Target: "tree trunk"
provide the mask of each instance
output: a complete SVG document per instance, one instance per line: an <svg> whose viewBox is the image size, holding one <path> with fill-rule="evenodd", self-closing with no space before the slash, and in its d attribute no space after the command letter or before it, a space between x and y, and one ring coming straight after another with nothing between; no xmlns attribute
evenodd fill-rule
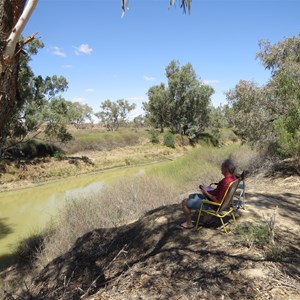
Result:
<svg viewBox="0 0 300 300"><path fill-rule="evenodd" d="M4 59L4 51L7 44L7 40L18 20L25 6L26 0L0 0L0 147L6 136L6 132L11 119L13 115L17 100L17 91L18 69L19 62L18 55L12 57L8 59ZM16 52L18 47L16 47L15 52Z"/></svg>

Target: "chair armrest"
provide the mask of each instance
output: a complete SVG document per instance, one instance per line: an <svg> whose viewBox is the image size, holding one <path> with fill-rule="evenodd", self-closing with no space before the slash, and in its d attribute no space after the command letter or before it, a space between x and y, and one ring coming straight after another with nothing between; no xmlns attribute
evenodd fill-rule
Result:
<svg viewBox="0 0 300 300"><path fill-rule="evenodd" d="M217 206L221 206L221 203L215 202L208 200L205 199L201 201L203 202L201 203L205 204L209 204Z"/></svg>

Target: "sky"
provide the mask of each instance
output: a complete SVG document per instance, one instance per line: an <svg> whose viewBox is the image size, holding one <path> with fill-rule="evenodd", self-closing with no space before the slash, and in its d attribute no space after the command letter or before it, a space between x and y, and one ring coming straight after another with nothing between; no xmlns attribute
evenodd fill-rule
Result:
<svg viewBox="0 0 300 300"><path fill-rule="evenodd" d="M30 64L35 74L45 76L64 76L68 82L68 90L61 96L69 101L78 101L92 107L95 112L99 112L101 101L110 100L126 99L130 104L135 103L137 107L130 115L133 117L143 113L142 103L148 101L147 92L151 86L167 83L165 68L172 60L176 60L181 66L191 63L199 79L213 87L215 92L211 99L215 107L226 104L225 92L233 88L241 80L255 81L258 85L264 85L270 78L270 74L256 58L256 53L260 51L259 40L267 40L274 44L288 37L297 36L300 32L300 0L192 0L191 14L184 14L179 5L169 8L169 0L129 0L129 8L122 18L121 0L40 0L23 33L25 37L36 32L45 45L32 59Z"/></svg>

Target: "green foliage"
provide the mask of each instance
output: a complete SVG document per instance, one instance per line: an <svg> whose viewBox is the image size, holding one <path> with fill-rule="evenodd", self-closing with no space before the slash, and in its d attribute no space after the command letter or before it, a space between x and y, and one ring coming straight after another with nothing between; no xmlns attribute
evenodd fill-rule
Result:
<svg viewBox="0 0 300 300"><path fill-rule="evenodd" d="M175 148L175 140L174 135L170 132L166 132L164 135L164 145L171 148Z"/></svg>
<svg viewBox="0 0 300 300"><path fill-rule="evenodd" d="M158 177L166 178L176 186L186 190L192 190L200 184L198 183L209 184L216 181L216 177L221 179L220 167L221 163L227 158L232 157L238 166L242 168L248 165L253 158L255 152L247 147L236 144L220 148L204 146L206 147L196 147L192 150L182 157L161 166L154 166L148 169L147 173L152 174Z"/></svg>
<svg viewBox="0 0 300 300"><path fill-rule="evenodd" d="M284 157L288 157L295 156L300 154L300 125L299 127L300 121L300 109L295 109L286 119L280 118L275 122L275 128L278 132L278 145L277 152L281 154Z"/></svg>
<svg viewBox="0 0 300 300"><path fill-rule="evenodd" d="M191 64L187 64L180 67L179 63L173 60L166 68L166 76L168 80L168 88L162 82L160 85L151 87L148 92L149 101L147 103L143 103L146 113L146 117L150 123L161 130L162 133L165 127L169 127L173 133L182 133L189 136L190 139L194 139L208 126L209 114L209 108L210 98L214 91L211 87L198 80L197 76Z"/></svg>
<svg viewBox="0 0 300 300"><path fill-rule="evenodd" d="M45 131L46 135L52 139L57 139L63 142L69 141L72 137L67 129L67 125L75 121L79 122L82 118L78 117L79 108L71 102L67 101L59 95L67 90L68 82L63 76L47 76L44 78L41 76L36 76L31 69L29 65L32 55L37 53L39 48L43 47L43 43L39 40L35 40L26 45L23 55L21 55L18 78L18 98L17 105L5 139L6 147L10 147L23 141L39 135ZM74 112L77 107L77 116Z"/></svg>
<svg viewBox="0 0 300 300"><path fill-rule="evenodd" d="M133 119L133 124L135 128L139 128L144 126L145 124L145 117L143 115L139 115Z"/></svg>
<svg viewBox="0 0 300 300"><path fill-rule="evenodd" d="M209 113L209 117L208 130L211 134L212 138L212 142L215 146L220 145L222 136L221 131L222 128L228 127L228 122L225 116L226 112L226 108L221 106L220 106L216 108L210 106Z"/></svg>
<svg viewBox="0 0 300 300"><path fill-rule="evenodd" d="M101 103L100 108L103 110L99 112L94 115L99 118L103 124L108 130L109 131L117 131L120 126L120 125L125 123L129 112L135 109L136 105L132 104L130 105L128 101L123 99L120 99L115 102L113 102L108 99Z"/></svg>
<svg viewBox="0 0 300 300"><path fill-rule="evenodd" d="M114 132L110 131L96 130L95 129L89 130L83 129L79 129L72 133L74 137L68 144L64 145L64 148L68 154L77 153L77 152L93 150L91 151L107 151L116 148L120 147L133 146L139 144L140 139L141 135L139 131L137 132L133 130L126 128L120 128L119 130Z"/></svg>
<svg viewBox="0 0 300 300"><path fill-rule="evenodd" d="M227 98L232 106L232 110L227 110L230 122L234 124L236 131L243 139L261 147L265 147L274 152L284 157L299 155L300 151L299 135L300 135L300 115L299 111L300 103L300 36L285 39L272 46L268 41L260 41L261 51L256 55L265 67L271 70L272 75L268 83L262 87L257 86L254 82L240 81L235 88L227 93Z"/></svg>
<svg viewBox="0 0 300 300"><path fill-rule="evenodd" d="M242 243L249 248L255 245L262 247L267 245L271 243L270 242L271 238L269 229L268 224L264 223L260 223L256 224L251 222L249 222L238 225L236 230Z"/></svg>
<svg viewBox="0 0 300 300"><path fill-rule="evenodd" d="M201 133L200 137L199 135L199 140L200 142L204 142L206 145L213 146L218 146L219 142L219 137L220 133L219 130L217 136L215 136L211 133L207 132Z"/></svg>
<svg viewBox="0 0 300 300"><path fill-rule="evenodd" d="M79 102L69 102L68 114L70 119L70 123L75 125L77 128L87 120L91 123L92 123L92 119L93 109L89 106L87 104L83 104Z"/></svg>
<svg viewBox="0 0 300 300"><path fill-rule="evenodd" d="M56 146L49 144L43 142L43 141L35 139L33 139L25 142L19 145L20 151L20 152L24 157L28 158L43 157L50 156L54 156L56 152L60 151Z"/></svg>
<svg viewBox="0 0 300 300"><path fill-rule="evenodd" d="M57 158L56 159L61 161L62 160L65 158L65 154L64 156L63 152L59 151L55 151L53 155L53 157Z"/></svg>
<svg viewBox="0 0 300 300"><path fill-rule="evenodd" d="M149 129L150 138L150 142L154 144L158 144L159 142L159 132L157 130L153 129L151 129L150 131Z"/></svg>
<svg viewBox="0 0 300 300"><path fill-rule="evenodd" d="M236 229L239 239L244 245L250 248L253 246L257 246L265 249L264 252L265 259L269 261L280 261L283 256L283 249L275 243L273 239L272 230L270 227L270 223L267 222L257 223L248 222L238 225Z"/></svg>
<svg viewBox="0 0 300 300"><path fill-rule="evenodd" d="M273 262L280 261L281 261L283 257L284 253L283 249L280 246L276 245L270 245L266 251L265 251L264 255L266 260L271 261L275 261Z"/></svg>
<svg viewBox="0 0 300 300"><path fill-rule="evenodd" d="M176 144L178 144L180 146L185 146L190 145L190 141L188 137L184 135L180 134L175 134Z"/></svg>
<svg viewBox="0 0 300 300"><path fill-rule="evenodd" d="M146 119L147 117L149 123L160 128L160 131L163 132L164 128L168 125L169 115L168 92L165 87L165 86L162 82L159 86L155 86L151 87L148 91L148 95L149 101L143 103L144 110L146 111Z"/></svg>

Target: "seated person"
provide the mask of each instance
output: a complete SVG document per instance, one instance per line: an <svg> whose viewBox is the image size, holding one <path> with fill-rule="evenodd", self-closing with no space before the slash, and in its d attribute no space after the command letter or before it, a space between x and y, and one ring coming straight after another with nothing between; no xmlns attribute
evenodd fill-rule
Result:
<svg viewBox="0 0 300 300"><path fill-rule="evenodd" d="M221 171L224 176L224 178L218 183L216 188L211 190L200 185L200 187L202 194L191 194L188 198L183 200L181 204L182 209L186 219L181 225L180 223L180 228L189 229L194 227L192 223L191 216L191 209L199 209L203 199L207 199L216 202L220 203L230 183L237 179L234 174L235 170L235 166L232 160L228 159L222 163L221 167ZM204 222L206 221L209 216L205 215L207 216L206 220L204 217Z"/></svg>

